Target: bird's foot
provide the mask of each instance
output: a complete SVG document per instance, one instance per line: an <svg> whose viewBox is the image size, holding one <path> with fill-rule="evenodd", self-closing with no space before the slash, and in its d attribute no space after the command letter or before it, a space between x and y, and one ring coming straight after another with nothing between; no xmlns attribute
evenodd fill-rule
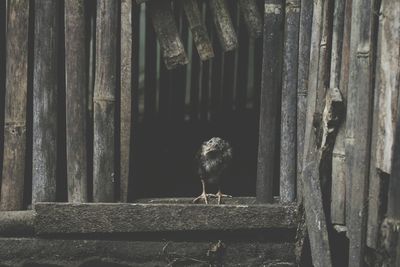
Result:
<svg viewBox="0 0 400 267"><path fill-rule="evenodd" d="M232 198L232 196L230 195L224 194L219 191L218 191L216 195L216 196L218 199L218 204L221 204L221 198L223 197Z"/></svg>
<svg viewBox="0 0 400 267"><path fill-rule="evenodd" d="M205 204L208 204L208 197L217 197L217 195L215 194L209 194L203 193L192 201L194 202L192 203L196 203L200 200L204 200Z"/></svg>

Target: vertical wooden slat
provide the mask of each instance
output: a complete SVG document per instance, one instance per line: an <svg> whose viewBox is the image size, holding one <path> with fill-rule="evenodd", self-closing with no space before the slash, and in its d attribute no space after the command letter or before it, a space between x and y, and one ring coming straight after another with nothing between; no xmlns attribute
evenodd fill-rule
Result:
<svg viewBox="0 0 400 267"><path fill-rule="evenodd" d="M4 107L5 100L6 66L6 1L0 1L0 107ZM0 171L2 171L3 161L3 155L4 133L4 112L5 112L4 108L0 108L0 166ZM2 177L0 174L0 188Z"/></svg>
<svg viewBox="0 0 400 267"><path fill-rule="evenodd" d="M207 60L214 57L214 53L212 45L210 41L208 33L206 28L203 22L200 8L199 8L197 0L181 0L179 4L183 5L187 20L188 20L191 32L192 32L193 39L197 49L197 53L198 53L202 61Z"/></svg>
<svg viewBox="0 0 400 267"><path fill-rule="evenodd" d="M133 32L135 28L134 24L137 17L133 17L137 12L134 11L139 8L132 4L132 0L121 0L121 50L120 82L121 86L120 101L120 184L120 202L128 202L129 175L131 158L130 150L131 151L132 120L133 122L132 97L134 96L137 89L133 80L138 78L132 75L134 75L133 71L137 56L137 51L133 48L137 38L136 32Z"/></svg>
<svg viewBox="0 0 400 267"><path fill-rule="evenodd" d="M191 120L195 120L199 119L199 96L201 87L202 71L201 66L202 68L202 66L199 55L197 54L197 50L195 46L193 44L192 48L191 69L191 75L190 96L190 114Z"/></svg>
<svg viewBox="0 0 400 267"><path fill-rule="evenodd" d="M85 35L85 17L84 2L79 0L65 2L65 56L66 88L66 136L67 158L68 202L87 202L87 144L86 140L87 136L87 122L86 118L87 106L86 94L87 94L86 40Z"/></svg>
<svg viewBox="0 0 400 267"><path fill-rule="evenodd" d="M262 75L261 96L259 134L258 157L256 195L257 201L261 203L271 203L273 200L273 180L276 172L276 168L279 166L276 157L276 152L279 148L279 142L277 134L279 130L279 105L280 99L281 77L280 73L282 64L283 24L283 0L266 0L264 14L264 36L263 59Z"/></svg>
<svg viewBox="0 0 400 267"><path fill-rule="evenodd" d="M282 88L281 121L280 163L280 200L283 202L290 202L295 200L296 194L296 126L297 128L296 117L297 87L298 43L299 29L299 22L300 2L297 0L286 1L284 45L283 58Z"/></svg>
<svg viewBox="0 0 400 267"><path fill-rule="evenodd" d="M354 0L352 8L352 22L350 52L350 75L348 87L348 96L345 149L346 157L345 161L346 167L346 173L351 174L351 191L350 196L351 208L349 217L350 221L347 224L349 239L349 266L365 266L364 258L366 229L366 205L368 190L368 182L370 149L372 100L373 94L373 78L372 71L373 67L374 45L372 39L372 32L374 17L374 1Z"/></svg>
<svg viewBox="0 0 400 267"><path fill-rule="evenodd" d="M221 45L223 51L230 51L236 48L238 44L237 36L236 35L230 15L228 9L227 5L226 0L209 0L208 2L210 9L212 18L214 22L215 27L217 36Z"/></svg>
<svg viewBox="0 0 400 267"><path fill-rule="evenodd" d="M96 35L96 62L94 95L93 99L94 105L94 130L93 181L93 200L96 202L110 202L114 201L115 170L115 107L116 81L116 61L117 15L117 1L97 1L97 8Z"/></svg>
<svg viewBox="0 0 400 267"><path fill-rule="evenodd" d="M201 120L206 121L208 120L210 92L211 82L211 70L212 72L211 64L211 60L206 61L202 62L202 72L201 95L200 112L200 116ZM213 29L212 21L209 18L211 14L208 8L206 8L205 3L204 1L203 3L203 20L205 20L206 26L211 36Z"/></svg>
<svg viewBox="0 0 400 267"><path fill-rule="evenodd" d="M55 201L56 195L56 170L57 140L57 53L57 33L58 29L57 20L57 2L49 0L45 1L35 1L35 30L34 49L33 100L33 145L32 180L32 203L44 201Z"/></svg>
<svg viewBox="0 0 400 267"><path fill-rule="evenodd" d="M400 12L400 3L397 1L382 1L380 13L378 40L375 92L376 97L374 115L372 141L371 161L369 191L368 223L367 238L367 245L374 248L378 246L378 236L383 213L381 209L384 198L382 194L383 188L383 177L382 173L397 175L392 170L392 152L395 134L397 105L396 101L399 93L400 65L399 63L400 59L399 51L400 43L400 22L398 15ZM394 157L397 152L393 152Z"/></svg>
<svg viewBox="0 0 400 267"><path fill-rule="evenodd" d="M247 98L248 73L249 57L249 36L244 23L241 17L238 20L238 25L239 47L237 52L238 62L237 70L236 75L236 87L235 102L236 110L242 111L246 108Z"/></svg>
<svg viewBox="0 0 400 267"><path fill-rule="evenodd" d="M243 20L247 28L248 33L251 38L257 38L262 36L263 28L263 22L260 10L258 9L257 0L238 0L238 4L240 8L241 12L243 16Z"/></svg>
<svg viewBox="0 0 400 267"><path fill-rule="evenodd" d="M7 30L6 61L6 81L5 104L5 113L4 146L1 192L0 210L19 210L23 208L23 202L26 150L26 132L27 128L26 123L27 94L28 72L27 68L28 62L28 29L29 1L23 1L13 0L8 2Z"/></svg>
<svg viewBox="0 0 400 267"><path fill-rule="evenodd" d="M346 178L342 168L338 167L344 163L344 158L339 156L337 153L339 143L344 144L340 141L344 139L340 136L343 132L343 127L339 130L333 152L332 163L332 171L331 216L332 223L344 225L345 221L345 194L346 186L345 188ZM332 40L332 46L330 72L330 79L329 88L339 88L343 96L343 90L340 86L342 59L342 51L343 41L345 12L346 0L336 0L334 7L334 14Z"/></svg>
<svg viewBox="0 0 400 267"><path fill-rule="evenodd" d="M144 120L150 121L154 118L156 111L156 101L157 79L156 75L157 67L157 50L156 36L153 28L151 24L151 12L150 7L148 2L146 5L146 30L145 34L146 36L145 43L146 41L145 50L145 72L144 109Z"/></svg>
<svg viewBox="0 0 400 267"><path fill-rule="evenodd" d="M306 119L303 160L301 178L303 186L303 195L306 218L306 222L309 235L312 259L314 266L332 266L325 214L323 209L322 200L322 193L320 181L319 165L321 157L318 144L318 139L314 132L314 124L315 120L322 117L322 109L325 102L325 98L320 91L324 92L324 86L319 87L318 83L323 80L319 71L320 59L321 61L320 49L325 45L323 37L324 9L327 3L323 0L318 0L313 2L313 9L312 30L310 48L310 61L308 75L308 92ZM315 116L319 114L317 118Z"/></svg>
<svg viewBox="0 0 400 267"><path fill-rule="evenodd" d="M302 195L301 173L303 164L304 144L307 101L308 81L309 69L310 55L311 33L313 13L313 0L303 0L301 3L299 29L299 38L298 71L297 98L297 174L297 197L298 201L301 201Z"/></svg>
<svg viewBox="0 0 400 267"><path fill-rule="evenodd" d="M212 121L215 121L221 118L219 116L221 109L221 96L223 84L223 76L224 62L223 51L220 45L217 40L217 36L218 32L214 30L211 34L211 39L214 47L215 55L211 62L211 78L210 76L211 81L210 104L210 117Z"/></svg>

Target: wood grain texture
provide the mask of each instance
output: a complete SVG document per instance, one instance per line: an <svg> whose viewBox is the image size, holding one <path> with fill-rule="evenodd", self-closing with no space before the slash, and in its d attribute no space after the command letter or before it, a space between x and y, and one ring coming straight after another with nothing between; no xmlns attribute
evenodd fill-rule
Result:
<svg viewBox="0 0 400 267"><path fill-rule="evenodd" d="M66 136L67 158L68 202L87 202L87 126L87 98L87 63L86 58L87 58L85 30L85 17L84 2L79 0L65 2L65 61L66 83Z"/></svg>
<svg viewBox="0 0 400 267"><path fill-rule="evenodd" d="M116 44L117 32L117 1L97 1L97 8L96 35L96 66L93 103L94 101L94 122L93 165L93 200L96 202L113 202L115 193L115 115L116 75L117 71L116 60L116 54L117 48Z"/></svg>
<svg viewBox="0 0 400 267"><path fill-rule="evenodd" d="M385 202L385 198L383 194L385 180L388 174L396 175L392 170L392 154L395 158L397 153L393 151L395 131L397 118L397 102L399 91L400 56L398 47L400 46L400 21L397 15L400 11L400 3L397 1L383 1L380 8L379 28L378 37L375 87L373 128L371 150L371 164L370 169L368 218L367 243L369 247L377 248L380 225L383 219L384 212L381 207Z"/></svg>
<svg viewBox="0 0 400 267"><path fill-rule="evenodd" d="M305 130L307 103L308 82L310 54L311 33L313 13L313 0L303 0L301 4L300 12L299 31L298 74L297 93L297 159L296 163L297 169L297 199L300 203L302 199L302 187L301 176L302 169L304 148Z"/></svg>
<svg viewBox="0 0 400 267"><path fill-rule="evenodd" d="M351 174L350 208L349 221L347 224L348 234L350 242L349 247L349 266L365 266L364 258L367 215L366 203L368 194L368 187L369 165L372 118L373 78L372 72L373 68L374 44L372 38L373 27L376 16L373 10L375 10L374 1L364 1L354 0L352 7L352 22L350 50L350 72L348 88L346 131L345 149L346 157L345 161L346 167L346 173Z"/></svg>
<svg viewBox="0 0 400 267"><path fill-rule="evenodd" d="M277 172L278 161L275 153L279 150L279 140L278 136L280 121L279 122L280 110L279 104L280 102L280 97L281 79L280 75L282 63L282 53L284 18L283 1L279 0L269 0L265 2L264 19L264 39L261 96L259 132L259 139L257 167L257 177L256 194L257 200L261 203L270 203L273 199L273 183L274 177Z"/></svg>
<svg viewBox="0 0 400 267"><path fill-rule="evenodd" d="M26 155L26 119L28 80L28 31L29 1L8 1L7 31L6 46L6 81L4 131L4 147L1 189L0 210L19 210L23 208L23 201Z"/></svg>
<svg viewBox="0 0 400 267"><path fill-rule="evenodd" d="M341 149L344 150L343 135L339 138L339 134L343 132L343 128L341 128L336 139L332 160L332 177L331 210L331 223L345 225L345 214L346 178L343 170L344 158L339 155L338 151L339 145L343 146ZM334 3L332 43L330 73L330 79L329 88L339 88L339 89L343 95L344 91L340 86L342 62L342 49L344 41L343 37L344 33L345 12L346 0L339 0Z"/></svg>
<svg viewBox="0 0 400 267"><path fill-rule="evenodd" d="M150 8L150 14L156 34L160 44L160 46L164 60L167 69L172 69L180 65L185 65L188 63L188 59L182 41L181 41L171 8L171 4L169 0L153 0L148 3L148 8Z"/></svg>
<svg viewBox="0 0 400 267"><path fill-rule="evenodd" d="M209 35L206 28L202 18L202 14L199 7L197 0L181 0L180 2L183 6L186 15L196 48L201 60L204 61L214 57L214 52L213 47L209 38Z"/></svg>
<svg viewBox="0 0 400 267"><path fill-rule="evenodd" d="M280 196L282 202L291 202L295 200L296 196L296 140L297 134L296 130L297 126L297 105L297 85L298 47L300 1L296 0L286 1L285 14L285 20L283 57L282 80L281 113L281 119L280 123L281 127L280 154Z"/></svg>
<svg viewBox="0 0 400 267"><path fill-rule="evenodd" d="M213 19L217 37L222 47L223 51L230 51L237 48L238 42L237 36L234 28L227 5L226 0L210 0L207 2L210 8L212 19Z"/></svg>
<svg viewBox="0 0 400 267"><path fill-rule="evenodd" d="M57 147L57 93L58 88L57 83L58 64L57 59L57 35L58 28L56 16L58 12L58 5L56 1L46 0L44 1L35 1L34 67L33 80L33 135L32 190L32 203L43 201L55 201L56 195L56 169Z"/></svg>
<svg viewBox="0 0 400 267"><path fill-rule="evenodd" d="M232 230L247 229L265 229L278 227L284 229L296 228L296 209L294 205L284 206L275 204L261 205L206 205L200 204L196 205L178 204L123 204L117 203L97 204L42 203L35 205L36 217L35 231L39 235L61 233L65 234L80 233L119 233L142 232L153 232L203 230L219 230L228 229ZM97 223L93 224L94 219Z"/></svg>

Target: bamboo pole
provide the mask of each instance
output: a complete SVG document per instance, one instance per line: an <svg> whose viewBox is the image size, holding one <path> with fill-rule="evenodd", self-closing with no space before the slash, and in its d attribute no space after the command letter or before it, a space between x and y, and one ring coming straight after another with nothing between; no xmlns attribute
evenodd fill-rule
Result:
<svg viewBox="0 0 400 267"><path fill-rule="evenodd" d="M216 35L217 35L223 51L230 51L237 48L238 42L234 27L229 13L227 5L226 0L209 0L208 2L215 27L216 31Z"/></svg>
<svg viewBox="0 0 400 267"><path fill-rule="evenodd" d="M94 129L93 178L93 200L96 202L114 202L115 170L115 105L116 83L116 44L117 22L117 1L97 1L97 8L96 37L96 63L94 93Z"/></svg>
<svg viewBox="0 0 400 267"><path fill-rule="evenodd" d="M279 141L278 137L279 127L279 105L280 99L281 77L280 73L282 64L283 24L283 0L266 0L264 14L264 36L263 59L260 113L259 138L257 175L256 196L258 202L263 203L271 203L273 200L273 180L275 175L278 162L276 158L276 153L279 148Z"/></svg>
<svg viewBox="0 0 400 267"><path fill-rule="evenodd" d="M297 100L297 159L296 163L297 167L297 199L300 203L302 196L302 188L301 175L304 149L305 129L307 102L308 81L309 69L310 53L311 33L313 13L313 0L303 0L301 3L299 29L299 40L298 69Z"/></svg>
<svg viewBox="0 0 400 267"><path fill-rule="evenodd" d="M295 200L296 194L296 139L297 135L296 130L296 113L297 91L297 76L298 54L299 20L300 2L297 0L286 1L285 16L285 20L283 62L282 85L281 116L281 130L280 153L280 202L291 202Z"/></svg>
<svg viewBox="0 0 400 267"><path fill-rule="evenodd" d="M368 247L377 248L380 225L383 216L383 212L381 207L384 202L383 195L382 197L384 176L390 174L392 176L397 174L392 170L392 158L396 155L395 151L392 155L392 151L394 144L395 132L397 117L397 100L399 96L400 64L400 53L399 49L400 43L400 26L398 15L400 11L400 3L397 1L383 1L381 5L379 24L376 73L375 88L375 108L373 124L372 149L371 154L375 156L371 158L369 193L367 243Z"/></svg>
<svg viewBox="0 0 400 267"><path fill-rule="evenodd" d="M368 182L371 128L372 117L373 77L372 73L374 52L373 33L375 1L354 0L352 8L352 22L350 50L350 69L347 112L345 150L346 156L346 172L351 175L351 191L350 196L351 208L349 217L350 221L347 224L349 240L349 266L365 266L364 259L366 227L366 205L368 190Z"/></svg>
<svg viewBox="0 0 400 267"><path fill-rule="evenodd" d="M56 16L58 6L57 1L47 0L42 1L35 1L35 27L34 52L33 95L33 140L32 185L32 203L47 201L55 201L56 195L56 170L57 140L57 62L57 42L56 38L58 28Z"/></svg>
<svg viewBox="0 0 400 267"><path fill-rule="evenodd" d="M339 129L339 130L333 152L332 165L331 213L331 223L345 225L345 190L346 178L343 171L344 158L337 153L340 145L342 145L341 150L344 150L343 137L344 128ZM330 79L329 88L339 88L342 94L345 95L345 91L340 85L342 62L342 50L344 39L343 37L344 33L345 12L346 0L336 0L334 7L334 16L333 25L331 58L330 73Z"/></svg>
<svg viewBox="0 0 400 267"><path fill-rule="evenodd" d="M28 59L28 29L29 1L23 1L13 0L8 2L7 30L6 47L6 78L5 113L4 146L1 192L0 210L21 210L23 207L23 201L25 170L26 148L26 119L27 97L28 69L27 71Z"/></svg>
<svg viewBox="0 0 400 267"><path fill-rule="evenodd" d="M202 19L202 15L199 8L198 4L196 0L182 0L179 2L183 5L187 20L188 20L190 28L196 48L201 60L204 61L214 57L214 53L212 45L210 41L208 33L206 28Z"/></svg>
<svg viewBox="0 0 400 267"><path fill-rule="evenodd" d="M262 36L263 26L263 22L262 18L261 13L257 5L257 1L255 0L238 0L238 4L242 13L244 22L246 25L250 38L258 38Z"/></svg>
<svg viewBox="0 0 400 267"><path fill-rule="evenodd" d="M87 106L86 93L87 95L87 81L85 23L84 1L80 0L65 2L65 61L66 83L66 134L67 164L68 202L87 202L87 144L86 140L87 136L87 122L86 118Z"/></svg>

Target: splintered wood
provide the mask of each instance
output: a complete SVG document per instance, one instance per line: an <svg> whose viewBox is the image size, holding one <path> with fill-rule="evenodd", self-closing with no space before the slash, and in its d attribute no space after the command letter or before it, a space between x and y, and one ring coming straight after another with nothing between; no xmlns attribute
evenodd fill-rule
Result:
<svg viewBox="0 0 400 267"><path fill-rule="evenodd" d="M153 0L146 3L147 7L150 9L150 13L154 28L157 35L164 60L167 69L172 69L180 65L184 65L189 62L182 42L179 36L178 30L172 13L170 1L162 0Z"/></svg>

